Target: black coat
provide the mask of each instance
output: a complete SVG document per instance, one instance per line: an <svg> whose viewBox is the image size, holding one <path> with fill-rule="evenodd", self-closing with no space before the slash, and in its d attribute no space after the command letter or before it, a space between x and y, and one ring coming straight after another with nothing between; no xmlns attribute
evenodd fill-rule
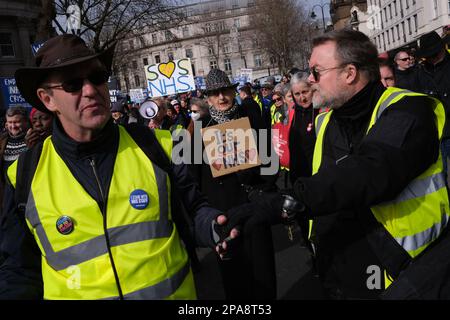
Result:
<svg viewBox="0 0 450 320"><path fill-rule="evenodd" d="M450 54L446 53L444 60L434 66L429 64L421 65L418 71L419 85L418 92L426 93L442 101L446 110L447 119L449 119L450 113ZM444 132L444 137L450 138L450 129L449 122L448 120Z"/></svg>
<svg viewBox="0 0 450 320"><path fill-rule="evenodd" d="M219 262L226 299L276 299L276 283L274 253L270 226L262 226L257 228L250 234L243 234L233 246L233 259ZM201 190L207 197L212 206L225 212L232 208L249 202L245 185L266 190L274 190L277 175L269 176L261 176L260 167L256 167L214 178L213 178L209 164L203 163L191 165L192 173L199 183ZM259 113L254 112L254 109L237 107L238 118L248 116L252 128L258 130L263 122ZM209 127L218 123L208 116L202 119L202 127ZM199 138L199 132L194 130L194 141Z"/></svg>
<svg viewBox="0 0 450 320"><path fill-rule="evenodd" d="M312 162L316 138L315 129L315 119L318 114L318 110L315 110L311 104L307 109L295 104L294 108L295 112L291 125L289 133L290 166L290 179L293 184L297 178L311 176L312 172Z"/></svg>
<svg viewBox="0 0 450 320"><path fill-rule="evenodd" d="M38 299L42 297L41 253L25 221L24 216L18 213L15 201L15 189L8 183L5 192L4 215L0 225L0 237L1 251L6 255L6 260L0 269L0 299ZM89 163L90 158L95 161L102 190L107 192L111 181L115 159L119 143L119 128L110 120L101 133L94 141L86 143L78 143L66 136L58 121L53 131L52 140L56 150L68 166L71 172L93 199L97 201L100 208L105 206L96 181ZM177 185L178 195L186 208L192 213L194 221L196 238L201 246L214 246L211 234L211 222L221 212L210 207L205 198L199 191L198 186L188 173L187 166L182 164L180 165L172 165L172 183ZM163 164L158 164L163 168ZM64 187L62 183L60 187Z"/></svg>
<svg viewBox="0 0 450 320"><path fill-rule="evenodd" d="M396 68L395 69L394 71L395 75L395 87L396 87L413 91L418 91L420 86L418 76L418 66L413 66L405 70L400 70Z"/></svg>
<svg viewBox="0 0 450 320"><path fill-rule="evenodd" d="M369 242L367 235L380 225L376 222L369 208L384 201L392 200L415 178L438 159L439 145L433 111L427 97L406 97L385 110L367 135L366 133L372 112L379 98L385 90L381 83L373 83L368 85L343 106L333 112L324 137L322 162L318 173L309 178L299 178L295 185L296 194L306 205L310 215L314 217L313 240L317 247L317 266L324 285L331 297L340 298L376 298L381 290L369 290L366 285L369 275L366 268L373 265L382 266L378 254L384 250L377 247L377 243Z"/></svg>

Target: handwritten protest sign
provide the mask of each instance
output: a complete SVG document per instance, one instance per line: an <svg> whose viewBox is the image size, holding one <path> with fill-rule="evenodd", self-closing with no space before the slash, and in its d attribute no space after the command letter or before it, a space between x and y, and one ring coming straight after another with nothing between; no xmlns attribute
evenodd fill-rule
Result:
<svg viewBox="0 0 450 320"><path fill-rule="evenodd" d="M202 129L202 136L205 147L205 151L208 159L213 177L218 177L242 170L258 166L261 164L259 157L254 135L250 125L249 119L246 117L240 119Z"/></svg>
<svg viewBox="0 0 450 320"><path fill-rule="evenodd" d="M150 97L156 97L176 94L178 93L187 92L195 90L195 83L193 75L191 63L189 58L176 60L165 63L154 64L144 67L147 81L148 91Z"/></svg>

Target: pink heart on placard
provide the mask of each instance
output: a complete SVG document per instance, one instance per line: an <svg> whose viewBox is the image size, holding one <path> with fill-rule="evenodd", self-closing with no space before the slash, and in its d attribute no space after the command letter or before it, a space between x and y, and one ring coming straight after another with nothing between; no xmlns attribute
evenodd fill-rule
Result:
<svg viewBox="0 0 450 320"><path fill-rule="evenodd" d="M220 169L222 166L222 161L219 159L216 160L211 164L214 169L215 167L215 170L220 170Z"/></svg>
<svg viewBox="0 0 450 320"><path fill-rule="evenodd" d="M256 151L253 147L252 149L246 150L245 149L245 154L246 158L250 160L251 161L253 161L256 155Z"/></svg>

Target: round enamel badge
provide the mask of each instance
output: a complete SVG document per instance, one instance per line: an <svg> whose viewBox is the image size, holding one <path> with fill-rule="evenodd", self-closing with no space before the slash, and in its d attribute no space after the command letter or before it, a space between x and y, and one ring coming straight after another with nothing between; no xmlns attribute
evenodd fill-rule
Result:
<svg viewBox="0 0 450 320"><path fill-rule="evenodd" d="M59 233L63 234L64 235L70 234L74 229L74 223L72 219L68 216L62 216L58 218L56 222L56 227Z"/></svg>
<svg viewBox="0 0 450 320"><path fill-rule="evenodd" d="M132 207L139 210L145 209L148 206L149 202L149 196L144 190L138 189L136 190L135 190L130 194L129 201Z"/></svg>

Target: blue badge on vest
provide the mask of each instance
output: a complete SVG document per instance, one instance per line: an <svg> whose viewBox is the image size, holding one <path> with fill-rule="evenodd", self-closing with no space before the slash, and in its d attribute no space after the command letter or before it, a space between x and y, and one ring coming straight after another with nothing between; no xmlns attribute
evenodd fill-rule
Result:
<svg viewBox="0 0 450 320"><path fill-rule="evenodd" d="M138 189L132 192L129 199L131 206L136 209L141 210L145 209L148 206L149 202L149 196L144 190Z"/></svg>
<svg viewBox="0 0 450 320"><path fill-rule="evenodd" d="M72 219L68 216L62 216L58 218L56 222L56 225L58 232L64 235L70 234L74 229L74 223Z"/></svg>

